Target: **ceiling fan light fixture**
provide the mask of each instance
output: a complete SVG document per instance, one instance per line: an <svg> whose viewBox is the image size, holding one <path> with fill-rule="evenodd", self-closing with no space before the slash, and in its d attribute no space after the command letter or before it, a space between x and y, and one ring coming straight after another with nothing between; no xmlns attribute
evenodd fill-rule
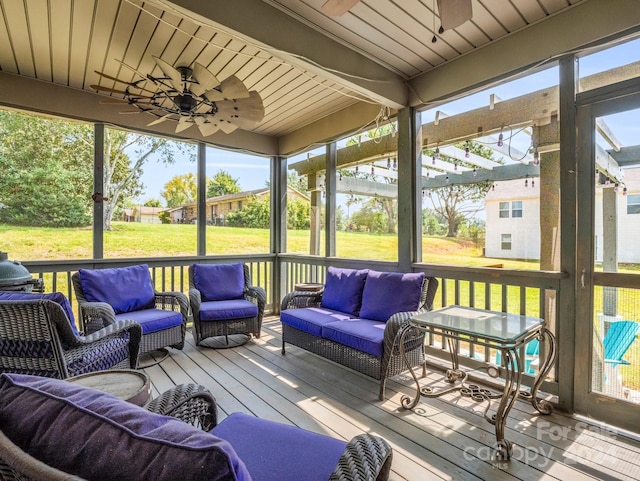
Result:
<svg viewBox="0 0 640 481"><path fill-rule="evenodd" d="M100 76L126 85L125 91L98 85L91 85L95 90L118 94L125 98L121 101L139 108L134 113L146 112L156 117L148 126L156 125L167 120L177 121L176 133L181 132L196 124L203 136L211 135L219 130L229 134L238 128L253 129L264 117L264 107L260 95L255 91L249 91L242 81L233 75L221 82L201 64L194 62L193 66L173 66L157 57L152 57L165 77L155 77L150 74L144 75L134 70L142 79L132 82L124 81L96 71ZM148 81L155 87L155 91L149 88Z"/></svg>

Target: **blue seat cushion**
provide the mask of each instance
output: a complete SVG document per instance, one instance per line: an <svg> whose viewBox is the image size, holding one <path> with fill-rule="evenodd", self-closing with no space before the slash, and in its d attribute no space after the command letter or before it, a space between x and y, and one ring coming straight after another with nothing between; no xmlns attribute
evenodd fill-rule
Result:
<svg viewBox="0 0 640 481"><path fill-rule="evenodd" d="M362 352L365 352L377 357L382 357L383 349L384 332L386 324L383 322L364 319L351 319L345 321L328 323L322 327L322 337L339 343L355 349Z"/></svg>
<svg viewBox="0 0 640 481"><path fill-rule="evenodd" d="M75 324L75 320L71 306L65 295L59 292L43 294L39 293L17 292L0 292L0 300L51 300L59 304L65 312L75 335L78 336L79 334Z"/></svg>
<svg viewBox="0 0 640 481"><path fill-rule="evenodd" d="M61 380L6 373L0 376L0 429L21 449L50 466L86 479L96 481L126 481L143 480L166 481L185 480L248 481L252 478L229 443L177 419L156 414L105 393Z"/></svg>
<svg viewBox="0 0 640 481"><path fill-rule="evenodd" d="M242 413L232 413L210 432L223 439L228 441L245 464L254 481L325 481L329 479L339 460L346 446L345 442L295 427L258 418Z"/></svg>
<svg viewBox="0 0 640 481"><path fill-rule="evenodd" d="M151 308L155 303L155 295L150 276L148 264L139 265L121 268L113 268L93 270L89 269L79 269L80 281L85 298L90 302L105 302L112 306L116 314Z"/></svg>
<svg viewBox="0 0 640 481"><path fill-rule="evenodd" d="M324 290L321 302L321 306L327 308L347 313L354 317L358 316L359 311L361 307L363 290L368 273L368 269L359 270L338 268L330 266L327 271L327 276Z"/></svg>
<svg viewBox="0 0 640 481"><path fill-rule="evenodd" d="M425 277L424 273L403 273L379 272L370 270L366 280L363 293L362 306L360 313L361 318L383 321L387 321L391 316L399 312L414 311L419 308L422 294L422 287Z"/></svg>
<svg viewBox="0 0 640 481"><path fill-rule="evenodd" d="M244 298L244 270L242 262L233 264L193 264L193 279L195 288L201 293L201 297L203 301L212 301L236 299Z"/></svg>
<svg viewBox="0 0 640 481"><path fill-rule="evenodd" d="M136 321L141 325L143 335L146 334L171 328L180 325L183 321L182 314L179 312L157 309L147 309L131 312L118 314L115 316L117 320L124 320L128 319Z"/></svg>
<svg viewBox="0 0 640 481"><path fill-rule="evenodd" d="M304 332L320 337L322 333L322 327L326 324L351 318L348 314L330 309L322 308L301 308L297 309L290 309L282 311L280 315L280 319L282 323L290 326Z"/></svg>
<svg viewBox="0 0 640 481"><path fill-rule="evenodd" d="M213 321L237 319L257 317L258 313L258 306L250 301L243 299L232 299L234 300L211 301L201 303L200 311L200 321Z"/></svg>

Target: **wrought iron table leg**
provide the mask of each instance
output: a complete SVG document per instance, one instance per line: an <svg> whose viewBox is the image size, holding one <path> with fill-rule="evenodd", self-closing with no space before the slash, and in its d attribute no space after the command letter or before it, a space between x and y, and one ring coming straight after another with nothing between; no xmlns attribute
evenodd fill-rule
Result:
<svg viewBox="0 0 640 481"><path fill-rule="evenodd" d="M544 344L547 350L546 359L538 371L530 391L522 392L520 395L525 399L529 399L535 409L542 414L550 414L553 410L553 406L547 400L538 400L537 395L538 390L554 364L557 353L557 345L555 337L546 327L539 332L538 339L540 342L549 341Z"/></svg>
<svg viewBox="0 0 640 481"><path fill-rule="evenodd" d="M504 350L503 354L505 361L505 380L503 392L498 406L494 415L490 416L488 414L490 403L487 407L484 414L485 419L495 425L496 441L496 458L500 460L507 460L511 457L512 449L512 443L505 438L505 426L508 415L519 395L521 380L521 365L518 352L510 350Z"/></svg>

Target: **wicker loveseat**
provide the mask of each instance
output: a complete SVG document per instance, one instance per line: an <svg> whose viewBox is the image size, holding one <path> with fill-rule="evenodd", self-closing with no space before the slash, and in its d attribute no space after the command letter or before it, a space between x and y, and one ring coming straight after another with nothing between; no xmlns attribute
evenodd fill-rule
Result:
<svg viewBox="0 0 640 481"><path fill-rule="evenodd" d="M402 327L417 313L432 309L438 281L421 273L397 273L347 269L328 267L325 288L318 292L295 291L286 295L282 301L280 318L283 326L282 341L282 351L284 355L286 342L295 345L360 372L380 381L379 399L384 400L386 379L408 369L400 354L399 339ZM411 366L424 365L424 334L413 330L406 335L404 348Z"/></svg>
<svg viewBox="0 0 640 481"><path fill-rule="evenodd" d="M177 480L206 481L387 481L393 453L386 441L374 435L362 434L346 442L291 426L260 419L241 413L231 414L218 425L215 400L204 388L196 385L177 386L142 408L96 390L59 380L5 373L0 378L0 479L7 481L173 481Z"/></svg>

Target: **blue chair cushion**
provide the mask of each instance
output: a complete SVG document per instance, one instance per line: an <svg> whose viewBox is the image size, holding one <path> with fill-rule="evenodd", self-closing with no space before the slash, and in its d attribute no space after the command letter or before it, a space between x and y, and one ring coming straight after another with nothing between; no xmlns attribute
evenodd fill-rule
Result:
<svg viewBox="0 0 640 481"><path fill-rule="evenodd" d="M182 314L179 312L157 309L146 309L138 311L116 314L116 320L125 320L127 319L137 321L141 326L143 335L171 328L180 325L183 321Z"/></svg>
<svg viewBox="0 0 640 481"><path fill-rule="evenodd" d="M365 283L360 314L360 318L382 321L386 321L393 315L399 312L418 310L420 304L425 273L402 273L380 272L370 270Z"/></svg>
<svg viewBox="0 0 640 481"><path fill-rule="evenodd" d="M87 269L79 269L80 281L85 298L91 302L105 302L112 306L116 314L150 308L155 305L155 298L154 289L151 282L148 265L143 264L129 267L91 270Z"/></svg>
<svg viewBox="0 0 640 481"><path fill-rule="evenodd" d="M323 308L301 308L297 309L290 309L281 311L280 318L282 323L288 325L301 331L320 337L322 333L322 328L324 325L338 321L349 319L351 317L342 312Z"/></svg>
<svg viewBox="0 0 640 481"><path fill-rule="evenodd" d="M242 262L233 264L193 264L193 279L195 288L201 293L202 301L212 301L236 299L244 298L244 271Z"/></svg>
<svg viewBox="0 0 640 481"><path fill-rule="evenodd" d="M211 301L201 303L200 310L200 321L213 321L237 319L250 318L258 316L258 306L250 301L243 299L232 299L234 300Z"/></svg>
<svg viewBox="0 0 640 481"><path fill-rule="evenodd" d="M375 321L364 319L351 319L327 324L322 327L322 337L339 343L355 349L359 351L368 353L379 358L382 357L383 351L385 322Z"/></svg>
<svg viewBox="0 0 640 481"><path fill-rule="evenodd" d="M327 271L327 276L324 290L321 302L322 307L344 312L352 316L357 316L361 307L363 291L368 272L368 269L359 270L338 268L330 266Z"/></svg>
<svg viewBox="0 0 640 481"><path fill-rule="evenodd" d="M66 314L75 335L78 336L79 334L75 324L75 320L71 306L67 298L62 293L58 292L43 294L39 293L17 292L6 292L0 292L0 300L52 300L60 305Z"/></svg>
<svg viewBox="0 0 640 481"><path fill-rule="evenodd" d="M177 419L156 414L102 392L60 380L15 374L3 374L0 378L0 429L17 445L32 456L62 471L95 481L131 481L145 479L157 481L193 480L248 481L252 478L229 443Z"/></svg>
<svg viewBox="0 0 640 481"><path fill-rule="evenodd" d="M298 428L258 418L242 413L232 413L210 432L229 442L245 464L254 481L324 481L329 479L339 460L346 446L345 442Z"/></svg>

